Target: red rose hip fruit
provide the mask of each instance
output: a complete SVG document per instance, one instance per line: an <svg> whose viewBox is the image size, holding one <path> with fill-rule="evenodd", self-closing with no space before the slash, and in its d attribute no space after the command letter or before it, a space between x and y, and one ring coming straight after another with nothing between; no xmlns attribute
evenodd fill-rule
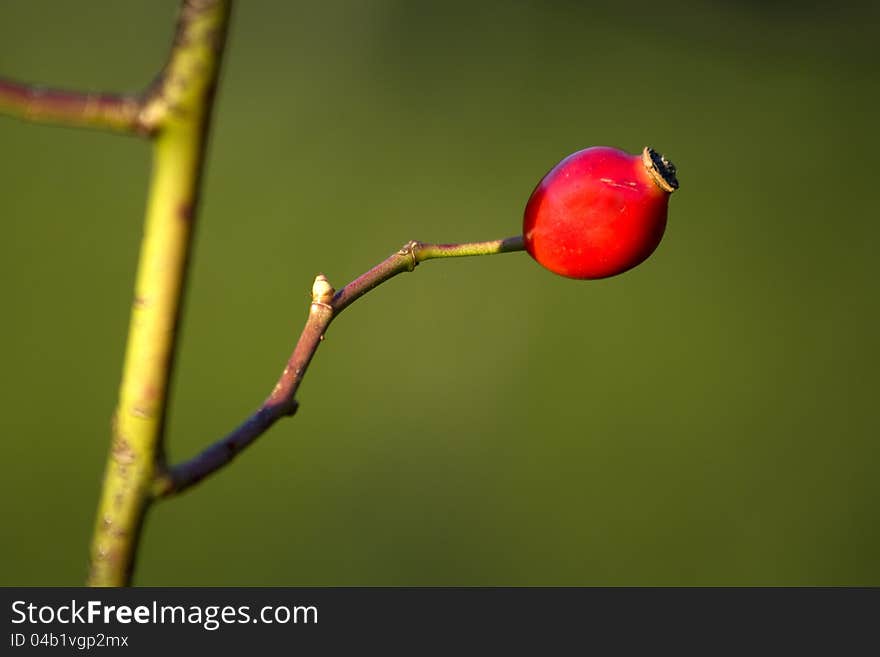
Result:
<svg viewBox="0 0 880 657"><path fill-rule="evenodd" d="M641 155L634 155L609 147L592 147L567 156L544 177L533 192L525 208L523 231L525 249L538 263L556 274L579 279L594 279L612 276L631 269L649 257L661 240L666 226L669 195L678 187L675 167L652 149L646 147Z"/></svg>

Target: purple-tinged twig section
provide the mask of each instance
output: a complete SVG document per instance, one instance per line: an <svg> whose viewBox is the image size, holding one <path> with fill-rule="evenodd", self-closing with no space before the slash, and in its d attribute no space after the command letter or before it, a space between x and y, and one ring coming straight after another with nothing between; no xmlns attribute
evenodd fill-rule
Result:
<svg viewBox="0 0 880 657"><path fill-rule="evenodd" d="M154 138L167 126L169 115L191 121L202 113L193 111L196 103L202 103L205 108L212 105L215 79L205 94L192 83L209 71L214 72L223 50L231 0L181 0L177 32L163 70L142 94L116 94L51 88L0 77L0 115L7 115L31 122L107 130L111 132Z"/></svg>
<svg viewBox="0 0 880 657"><path fill-rule="evenodd" d="M81 127L106 129L115 132L149 135L153 128L141 120L144 101L141 96L94 93L48 88L0 78L0 113L35 122Z"/></svg>
<svg viewBox="0 0 880 657"><path fill-rule="evenodd" d="M157 476L154 494L158 497L166 497L182 492L225 466L271 427L276 421L297 411L296 393L310 363L331 321L356 300L379 285L401 273L414 270L419 263L427 259L497 254L524 250L523 241L521 235L501 240L456 244L432 244L410 241L398 251L336 292L322 274L317 277L312 289L312 301L306 324L282 374L272 392L258 410L230 433L208 447L194 458L170 467Z"/></svg>

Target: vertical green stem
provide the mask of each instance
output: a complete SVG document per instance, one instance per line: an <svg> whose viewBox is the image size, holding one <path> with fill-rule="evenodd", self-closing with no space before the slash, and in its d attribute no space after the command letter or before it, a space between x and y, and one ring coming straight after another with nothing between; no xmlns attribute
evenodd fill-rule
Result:
<svg viewBox="0 0 880 657"><path fill-rule="evenodd" d="M152 485L157 473L164 468L163 432L177 333L192 238L207 135L229 10L229 2L218 0L191 0L184 2L171 59L145 107L145 118L158 126L154 139L153 169L118 406L114 415L112 443L96 520L90 558L88 584L96 586L120 586L130 584L142 525L152 498Z"/></svg>

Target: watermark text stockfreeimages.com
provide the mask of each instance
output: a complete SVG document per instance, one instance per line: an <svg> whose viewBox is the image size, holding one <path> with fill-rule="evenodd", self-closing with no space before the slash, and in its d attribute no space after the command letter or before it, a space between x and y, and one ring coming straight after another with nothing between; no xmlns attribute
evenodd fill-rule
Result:
<svg viewBox="0 0 880 657"><path fill-rule="evenodd" d="M148 604L132 605L113 605L97 600L79 601L72 599L70 603L38 605L22 600L14 601L11 606L13 624L41 625L46 624L80 624L89 625L101 623L107 625L154 624L198 625L209 631L217 630L224 625L241 624L318 624L318 608L314 605L268 605L255 609L248 605L175 605L161 604L157 601Z"/></svg>

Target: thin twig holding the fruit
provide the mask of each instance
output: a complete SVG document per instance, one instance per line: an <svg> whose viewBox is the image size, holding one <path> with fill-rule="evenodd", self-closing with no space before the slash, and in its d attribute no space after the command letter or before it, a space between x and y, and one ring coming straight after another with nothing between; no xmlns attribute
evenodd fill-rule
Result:
<svg viewBox="0 0 880 657"><path fill-rule="evenodd" d="M312 300L306 324L282 374L272 392L259 409L228 435L211 445L192 459L176 465L157 475L154 493L158 498L180 493L226 465L264 433L280 418L294 414L298 407L295 396L313 356L333 319L360 297L384 282L401 273L414 270L419 263L429 259L497 254L524 250L522 236L516 236L507 239L484 242L453 244L433 244L411 241L388 258L336 292L323 274L316 277L312 290Z"/></svg>

